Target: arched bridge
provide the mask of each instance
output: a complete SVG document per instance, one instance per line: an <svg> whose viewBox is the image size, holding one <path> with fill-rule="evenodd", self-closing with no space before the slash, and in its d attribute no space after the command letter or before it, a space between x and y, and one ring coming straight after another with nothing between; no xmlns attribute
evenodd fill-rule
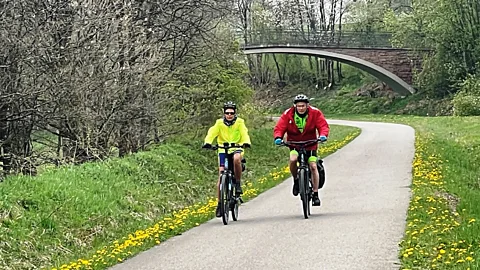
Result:
<svg viewBox="0 0 480 270"><path fill-rule="evenodd" d="M420 70L422 57L417 48L415 52L410 48L395 48L390 41L393 34L387 33L341 32L324 31L313 33L305 33L298 31L263 31L261 32L250 32L241 34L242 45L245 54L278 53L308 55L342 62L356 67L369 73L388 84L393 90L403 95L414 94L415 90L412 86L414 69ZM432 50L426 48L420 51L428 52Z"/></svg>

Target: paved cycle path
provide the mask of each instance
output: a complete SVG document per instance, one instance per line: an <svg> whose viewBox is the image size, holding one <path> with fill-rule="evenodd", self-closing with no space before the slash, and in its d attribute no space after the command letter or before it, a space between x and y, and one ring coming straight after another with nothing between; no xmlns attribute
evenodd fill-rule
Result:
<svg viewBox="0 0 480 270"><path fill-rule="evenodd" d="M320 193L322 202L321 207L312 207L312 216L306 220L303 216L300 199L291 195L292 183L291 178L241 206L238 221L232 221L226 226L217 218L190 230L128 260L112 268L116 270L131 269L156 269L160 270L173 269L296 269L323 269L374 270L399 269L398 258L398 244L403 236L406 214L410 196L411 171L414 154L414 131L411 127L395 124L328 120L329 124L338 124L356 126L362 128L362 133L351 143L324 159L326 174L326 184Z"/></svg>

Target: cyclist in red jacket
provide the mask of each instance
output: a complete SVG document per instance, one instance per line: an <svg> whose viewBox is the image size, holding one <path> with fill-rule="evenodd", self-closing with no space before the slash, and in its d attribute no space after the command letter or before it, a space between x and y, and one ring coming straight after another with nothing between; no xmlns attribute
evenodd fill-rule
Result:
<svg viewBox="0 0 480 270"><path fill-rule="evenodd" d="M326 141L329 134L329 126L322 112L318 109L309 105L309 100L306 95L300 94L294 98L294 105L283 113L279 120L274 128L274 132L275 144L280 145L285 134L285 132L289 141L302 141L317 139L317 131L320 136L318 137L322 142ZM317 143L306 148L307 152L307 156L313 178L313 189L314 193L313 200L313 206L320 206L320 201L318 193L319 181L319 176L316 163L317 159ZM299 192L299 184L297 176L297 161L298 153L295 149L291 148L290 155L289 168L294 180L293 191L293 195L297 196Z"/></svg>

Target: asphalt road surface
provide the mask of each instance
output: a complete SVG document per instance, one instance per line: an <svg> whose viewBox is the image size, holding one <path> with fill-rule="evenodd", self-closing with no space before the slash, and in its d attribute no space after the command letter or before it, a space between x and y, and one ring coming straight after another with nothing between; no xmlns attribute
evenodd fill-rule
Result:
<svg viewBox="0 0 480 270"><path fill-rule="evenodd" d="M401 240L404 232L406 213L410 196L411 171L414 154L414 131L411 127L393 124L328 120L330 124L350 125L360 127L363 131L355 140L338 151L324 159L326 174L326 184L320 192L322 203L321 207L312 207L310 219L303 219L300 197L292 197L292 178L240 206L239 221L230 220L226 227L218 218L196 227L112 268L116 270L131 269L156 269L160 270L175 269L306 269L327 269L331 270L344 269L380 270L399 269L398 252L398 244Z"/></svg>

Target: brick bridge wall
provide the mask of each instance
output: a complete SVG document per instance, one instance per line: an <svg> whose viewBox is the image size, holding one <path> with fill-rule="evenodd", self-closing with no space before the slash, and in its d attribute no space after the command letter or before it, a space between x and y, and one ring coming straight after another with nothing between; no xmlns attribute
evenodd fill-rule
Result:
<svg viewBox="0 0 480 270"><path fill-rule="evenodd" d="M353 56L372 63L381 67L391 72L412 86L413 78L413 74L414 70L421 70L422 57L417 54L413 54L412 51L404 49L373 49L361 48L353 49L331 48L317 48L323 51L327 51L335 53Z"/></svg>

